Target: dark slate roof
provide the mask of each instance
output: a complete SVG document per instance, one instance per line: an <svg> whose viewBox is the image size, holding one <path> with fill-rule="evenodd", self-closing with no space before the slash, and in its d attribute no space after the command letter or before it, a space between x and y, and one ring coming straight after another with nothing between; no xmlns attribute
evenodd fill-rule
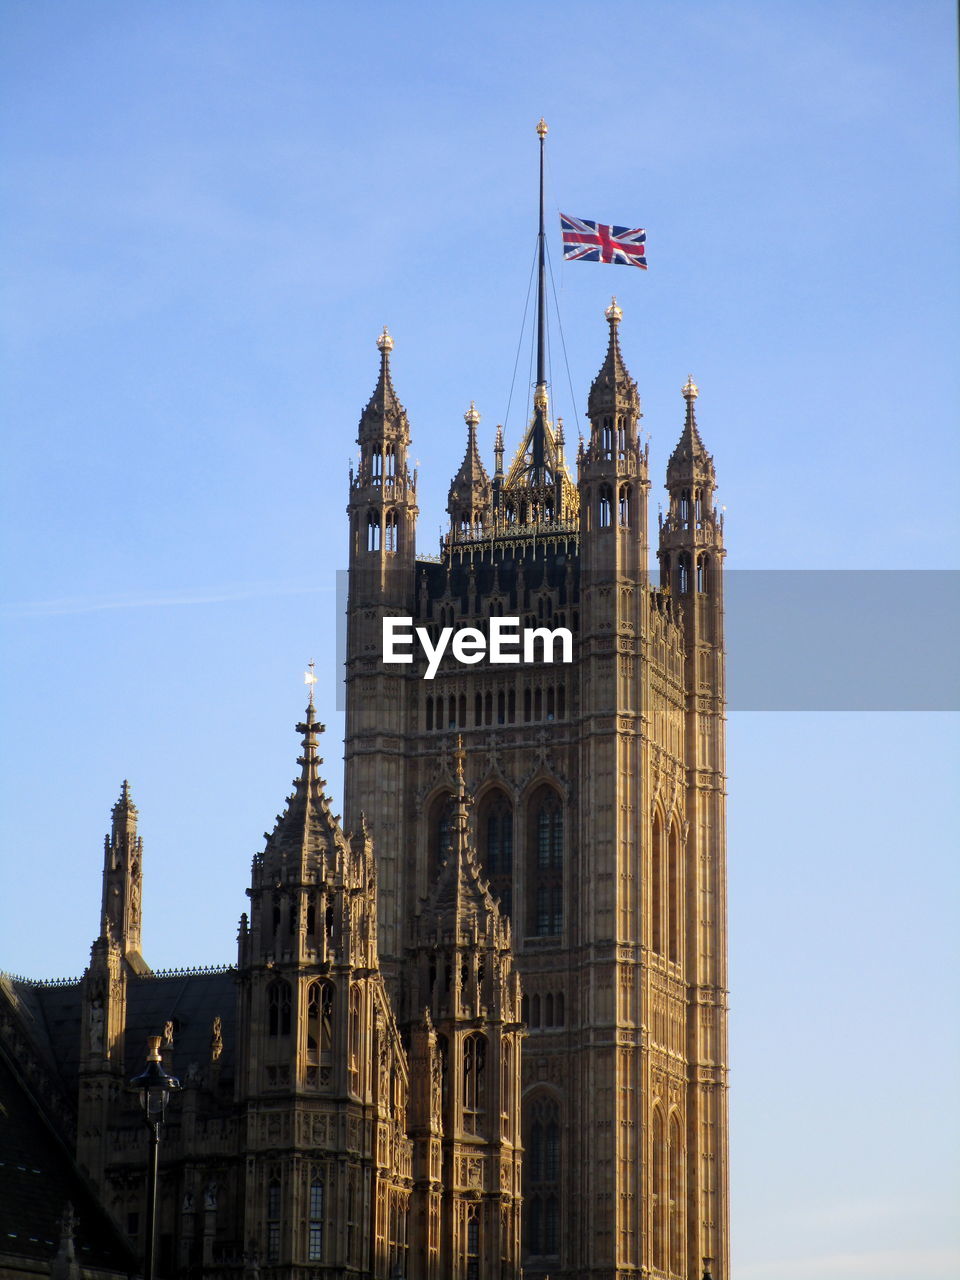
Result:
<svg viewBox="0 0 960 1280"><path fill-rule="evenodd" d="M209 1062L213 1017L220 1016L223 1048L219 1061L222 1081L231 1080L236 1059L236 972L232 969L221 971L195 971L127 978L127 1032L124 1048L124 1073L134 1075L144 1066L147 1036L161 1034L167 1021L174 1021L173 1073L185 1077L192 1062L202 1067ZM19 1011L39 1057L61 1081L69 1096L75 1100L78 1086L82 987L79 983L42 985L18 980L12 984L19 1002Z"/></svg>
<svg viewBox="0 0 960 1280"><path fill-rule="evenodd" d="M125 1043L125 1071L135 1074L144 1064L147 1036L162 1034L166 1021L174 1021L173 1074L185 1078L192 1063L202 1067L210 1061L211 1031L214 1017L221 1017L223 1050L219 1060L222 1080L232 1078L236 1056L236 971L231 969L221 972L192 972L128 980L127 1033Z"/></svg>
<svg viewBox="0 0 960 1280"><path fill-rule="evenodd" d="M60 1238L60 1219L69 1201L77 1211L77 1255L81 1266L127 1275L135 1266L135 1261L57 1136L53 1133L4 1056L0 1052L0 1253L18 1258L51 1261L56 1254Z"/></svg>

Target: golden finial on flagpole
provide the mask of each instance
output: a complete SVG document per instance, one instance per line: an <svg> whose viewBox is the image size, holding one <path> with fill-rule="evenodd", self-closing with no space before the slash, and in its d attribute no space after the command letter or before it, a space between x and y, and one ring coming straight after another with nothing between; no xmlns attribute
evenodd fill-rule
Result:
<svg viewBox="0 0 960 1280"><path fill-rule="evenodd" d="M548 126L544 118L542 116L537 126L537 133L541 140L544 139L548 132Z"/></svg>
<svg viewBox="0 0 960 1280"><path fill-rule="evenodd" d="M314 691L313 687L317 682L317 677L315 673L315 661L311 659L308 665L308 669L304 674L304 683L309 686L309 704L310 708L314 708Z"/></svg>

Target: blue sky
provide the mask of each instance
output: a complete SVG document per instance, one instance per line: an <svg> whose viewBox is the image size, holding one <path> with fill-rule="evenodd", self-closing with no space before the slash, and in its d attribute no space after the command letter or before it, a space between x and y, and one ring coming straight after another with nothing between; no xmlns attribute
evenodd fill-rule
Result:
<svg viewBox="0 0 960 1280"><path fill-rule="evenodd" d="M145 953L154 966L230 961L250 863L293 777L305 661L333 665L335 571L344 566L346 474L359 413L376 379L375 335L386 322L395 336L394 371L421 463L420 547L434 551L449 479L463 454L463 411L476 399L485 451L506 411L535 237L535 121L547 117L552 254L573 394L553 329L553 400L572 437L605 345L604 306L618 293L625 358L639 384L657 478L683 422L680 387L691 370L701 387L697 419L718 466L732 568L956 569L957 195L954 14L947 3L636 3L587 12L571 4L432 5L15 3L1 5L4 377L2 846L7 893L0 900L1 966L38 977L80 973L97 929L102 838L123 777L130 777L145 839ZM744 1280L946 1280L958 1270L956 1113L946 1102L956 1074L956 716L840 712L732 713L729 728L733 1212L736 1274ZM650 271L559 263L555 211L647 227ZM319 687L331 792L339 796L342 725L330 676ZM526 409L527 343L505 432L515 447ZM891 614L920 605L897 589Z"/></svg>

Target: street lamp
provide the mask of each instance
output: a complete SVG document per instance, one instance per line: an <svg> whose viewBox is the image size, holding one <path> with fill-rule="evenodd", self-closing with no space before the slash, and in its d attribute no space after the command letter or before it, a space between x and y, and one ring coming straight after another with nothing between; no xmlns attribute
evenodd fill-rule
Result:
<svg viewBox="0 0 960 1280"><path fill-rule="evenodd" d="M150 1152L148 1170L146 1244L144 1271L144 1280L153 1280L155 1259L159 1134L170 1093L180 1088L179 1081L165 1072L161 1063L159 1048L161 1036L152 1036L147 1039L148 1050L145 1070L130 1081L131 1088L139 1090L139 1098L145 1121L150 1131Z"/></svg>

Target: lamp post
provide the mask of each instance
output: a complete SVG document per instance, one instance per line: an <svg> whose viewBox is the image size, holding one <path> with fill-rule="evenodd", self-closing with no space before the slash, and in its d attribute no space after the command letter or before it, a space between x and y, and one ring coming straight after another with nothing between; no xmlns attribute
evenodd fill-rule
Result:
<svg viewBox="0 0 960 1280"><path fill-rule="evenodd" d="M155 1258L159 1136L170 1092L179 1089L179 1081L165 1072L161 1063L159 1048L161 1036L152 1036L147 1039L148 1050L145 1070L130 1081L131 1088L138 1089L140 1103L150 1134L150 1148L148 1169L146 1243L144 1270L144 1280L153 1280Z"/></svg>

